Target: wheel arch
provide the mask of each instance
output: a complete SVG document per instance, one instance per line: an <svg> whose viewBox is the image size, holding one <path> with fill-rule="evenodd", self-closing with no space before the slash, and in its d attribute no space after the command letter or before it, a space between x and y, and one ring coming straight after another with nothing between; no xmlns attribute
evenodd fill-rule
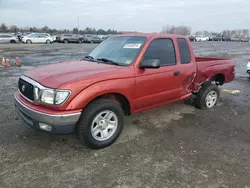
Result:
<svg viewBox="0 0 250 188"><path fill-rule="evenodd" d="M111 99L115 101L120 104L122 109L123 109L125 115L128 116L131 114L131 104L128 98L124 94L117 92L106 92L96 95L90 95L88 96L84 95L80 95L68 105L67 109L75 108L77 104L78 107L83 109L90 104L95 101L101 98ZM78 101L81 103L80 105L78 102Z"/></svg>
<svg viewBox="0 0 250 188"><path fill-rule="evenodd" d="M105 93L107 94L103 94L98 96L91 100L88 104L92 102L101 98L104 98L111 99L119 103L121 106L123 110L125 115L127 115L127 116L131 114L130 108L130 104L128 99L123 94L119 93Z"/></svg>
<svg viewBox="0 0 250 188"><path fill-rule="evenodd" d="M216 85L223 85L225 81L225 75L221 73L220 73L218 74L217 74L210 78L212 79L208 80L212 83L213 82L215 82Z"/></svg>

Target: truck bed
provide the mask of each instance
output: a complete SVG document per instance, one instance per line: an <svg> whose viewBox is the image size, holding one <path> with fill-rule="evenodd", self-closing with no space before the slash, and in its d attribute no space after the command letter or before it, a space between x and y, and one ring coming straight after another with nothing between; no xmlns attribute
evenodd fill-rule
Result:
<svg viewBox="0 0 250 188"><path fill-rule="evenodd" d="M235 65L235 61L231 59L222 58L208 57L195 57L197 68L197 75L195 81L196 88L201 82L212 80L211 79L214 77L219 75L223 77L225 83L232 81L234 79Z"/></svg>

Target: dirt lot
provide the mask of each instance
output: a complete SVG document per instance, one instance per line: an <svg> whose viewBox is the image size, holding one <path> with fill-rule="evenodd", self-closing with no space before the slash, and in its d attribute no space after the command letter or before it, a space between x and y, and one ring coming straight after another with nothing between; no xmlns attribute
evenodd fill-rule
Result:
<svg viewBox="0 0 250 188"><path fill-rule="evenodd" d="M125 128L120 138L114 145L102 150L91 150L80 144L74 135L50 135L32 130L20 120L15 112L13 102L13 95L19 75L26 70L35 66L70 59L79 59L94 48L95 44L70 44L28 45L23 44L7 45L0 45L0 56L14 58L18 56L25 66L21 68L0 68L0 133L0 187L7 188L16 188L53 187L57 188L94 187L113 187L117 188L140 187L146 188L153 187L186 188L250 188L250 110L250 82L245 72L245 67L247 60L250 56L250 43L230 43L202 42L193 44L196 55L209 55L223 57L231 57L237 60L236 78L232 83L224 85L221 89L221 99L216 107L207 111L202 111L195 108L187 101L178 103L132 116L126 119Z"/></svg>

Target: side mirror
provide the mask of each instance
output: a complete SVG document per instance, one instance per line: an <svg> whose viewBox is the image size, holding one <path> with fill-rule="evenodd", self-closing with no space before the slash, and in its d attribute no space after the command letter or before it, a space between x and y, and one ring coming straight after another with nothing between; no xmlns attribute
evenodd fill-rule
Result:
<svg viewBox="0 0 250 188"><path fill-rule="evenodd" d="M141 62L139 67L142 69L146 69L147 68L152 69L156 69L160 68L160 60L158 59L146 59L148 60L144 60Z"/></svg>

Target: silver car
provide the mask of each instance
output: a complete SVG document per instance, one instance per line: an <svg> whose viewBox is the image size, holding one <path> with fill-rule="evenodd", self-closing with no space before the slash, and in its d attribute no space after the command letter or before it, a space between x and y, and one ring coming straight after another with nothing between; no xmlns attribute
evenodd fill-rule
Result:
<svg viewBox="0 0 250 188"><path fill-rule="evenodd" d="M0 33L0 43L15 43L19 42L19 41L18 37L13 35L13 34L4 33Z"/></svg>

